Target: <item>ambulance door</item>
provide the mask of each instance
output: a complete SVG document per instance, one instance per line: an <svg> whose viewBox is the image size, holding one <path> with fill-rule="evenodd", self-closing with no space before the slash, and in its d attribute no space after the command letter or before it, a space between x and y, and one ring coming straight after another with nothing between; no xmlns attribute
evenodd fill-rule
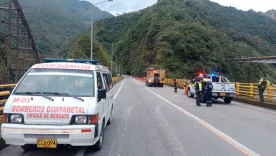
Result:
<svg viewBox="0 0 276 156"><path fill-rule="evenodd" d="M99 113L99 119L102 119L103 115L105 115L105 111L106 99L100 99L102 100L98 101ZM101 89L105 89L104 84L105 86L104 81L102 75L98 70L97 72L97 86L98 90Z"/></svg>

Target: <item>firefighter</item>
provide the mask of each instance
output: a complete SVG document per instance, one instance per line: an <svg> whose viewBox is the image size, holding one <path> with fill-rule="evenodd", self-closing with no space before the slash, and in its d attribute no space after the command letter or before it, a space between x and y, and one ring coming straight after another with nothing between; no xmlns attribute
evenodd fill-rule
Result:
<svg viewBox="0 0 276 156"><path fill-rule="evenodd" d="M174 78L174 92L177 92L177 80L178 79Z"/></svg>
<svg viewBox="0 0 276 156"><path fill-rule="evenodd" d="M264 102L264 98L263 94L266 88L266 86L270 84L271 83L267 80L263 78L265 77L261 77L260 81L259 79L258 90L259 94L260 102Z"/></svg>
<svg viewBox="0 0 276 156"><path fill-rule="evenodd" d="M201 103L202 90L203 92L202 85L202 79L200 79L199 82L196 82L195 91L196 89L196 104L197 106L201 106L200 101Z"/></svg>
<svg viewBox="0 0 276 156"><path fill-rule="evenodd" d="M208 80L205 87L205 93L206 101L207 105L205 106L210 106L211 108L212 104L212 92L213 86L211 81L209 80Z"/></svg>

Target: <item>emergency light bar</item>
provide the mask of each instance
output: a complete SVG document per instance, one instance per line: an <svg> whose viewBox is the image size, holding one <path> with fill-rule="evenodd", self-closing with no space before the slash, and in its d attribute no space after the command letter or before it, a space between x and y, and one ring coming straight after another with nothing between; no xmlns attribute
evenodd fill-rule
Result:
<svg viewBox="0 0 276 156"><path fill-rule="evenodd" d="M67 62L82 63L89 63L96 64L100 61L98 60L89 60L75 59L70 59L56 58L44 58L43 60L46 62Z"/></svg>

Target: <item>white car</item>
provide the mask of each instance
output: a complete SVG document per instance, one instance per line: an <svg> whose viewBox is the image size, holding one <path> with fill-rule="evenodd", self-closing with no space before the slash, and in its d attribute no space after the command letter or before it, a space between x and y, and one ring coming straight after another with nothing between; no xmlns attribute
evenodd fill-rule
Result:
<svg viewBox="0 0 276 156"><path fill-rule="evenodd" d="M21 79L10 95L5 105L3 113L3 123L1 127L2 138L6 141L7 144L20 145L24 150L28 150L36 146L39 148L57 148L57 145L82 146L93 146L96 150L100 150L103 144L104 130L105 126L111 123L111 119L113 107L113 97L115 93L113 87L111 74L106 66L96 65L97 61L93 60L49 59L44 59L47 63L37 64L31 67Z"/></svg>
<svg viewBox="0 0 276 156"><path fill-rule="evenodd" d="M205 75L207 79L209 79L212 83L213 84L212 97L215 99L221 98L223 99L225 103L229 104L232 100L236 93L235 90L235 84L229 82L229 81L226 77L214 75ZM188 97L193 97L196 95L195 86L196 82L197 82L201 79L203 79L203 75L201 75L197 77L190 82L188 88Z"/></svg>

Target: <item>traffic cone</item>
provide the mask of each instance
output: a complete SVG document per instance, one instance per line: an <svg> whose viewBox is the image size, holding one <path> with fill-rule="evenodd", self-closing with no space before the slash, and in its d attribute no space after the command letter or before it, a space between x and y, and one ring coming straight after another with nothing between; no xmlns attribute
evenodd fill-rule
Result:
<svg viewBox="0 0 276 156"><path fill-rule="evenodd" d="M189 85L185 84L184 89L184 95L187 95L188 93L188 86Z"/></svg>

